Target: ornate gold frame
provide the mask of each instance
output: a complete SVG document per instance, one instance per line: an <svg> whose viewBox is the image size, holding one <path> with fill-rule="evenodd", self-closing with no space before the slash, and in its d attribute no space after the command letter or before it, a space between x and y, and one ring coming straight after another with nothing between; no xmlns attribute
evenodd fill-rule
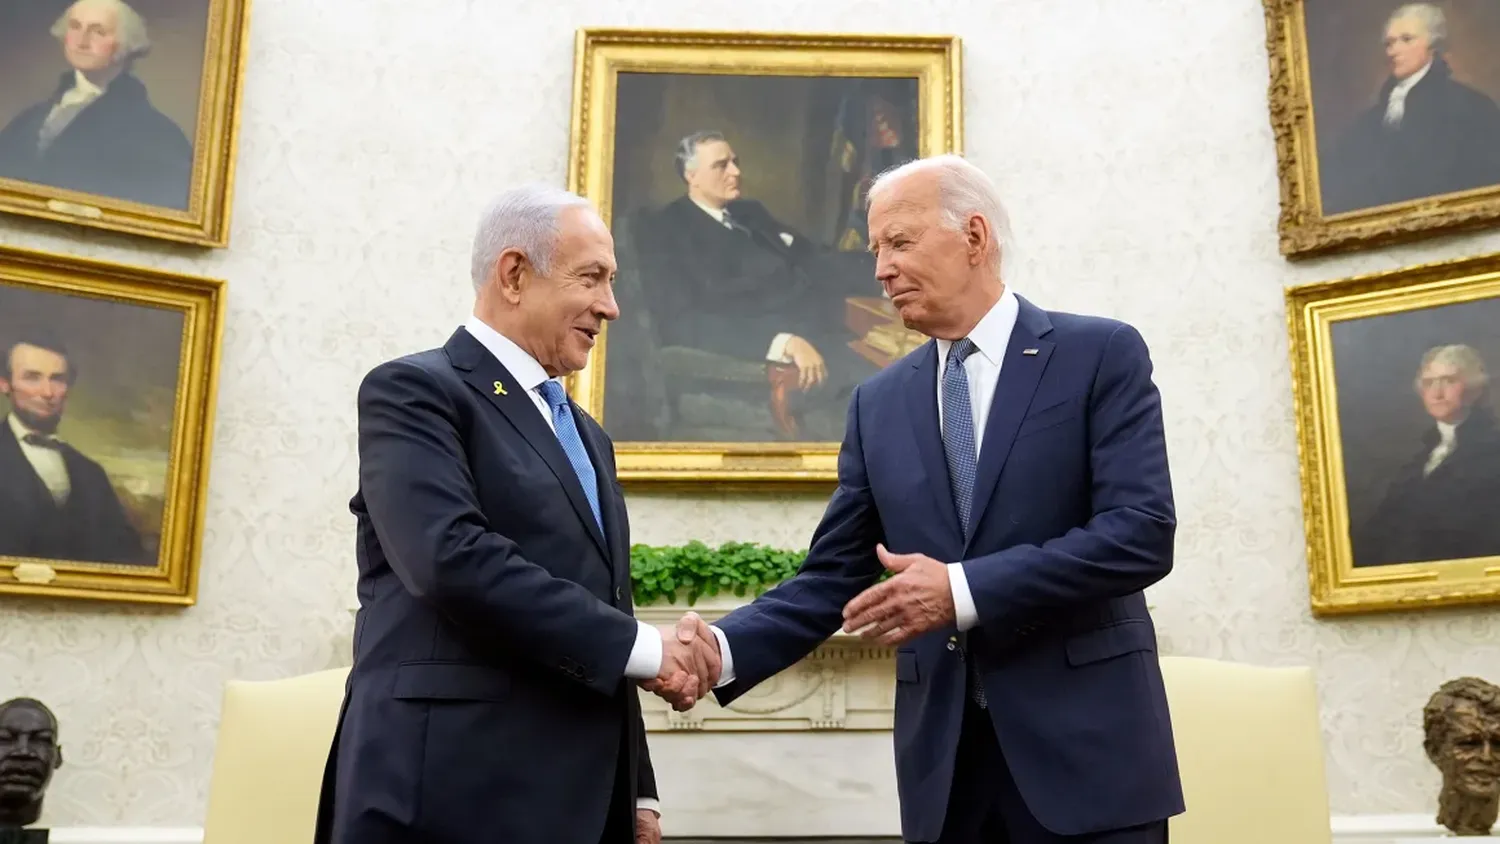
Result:
<svg viewBox="0 0 1500 844"><path fill-rule="evenodd" d="M226 303L224 281L0 246L0 281L8 285L180 311L184 322L167 480L168 493L163 518L161 551L156 568L0 557L0 593L192 606L196 602L221 345Z"/></svg>
<svg viewBox="0 0 1500 844"><path fill-rule="evenodd" d="M0 212L65 222L88 227L208 247L228 247L250 0L210 0L194 147L193 177L187 210L177 210L8 179L0 179Z"/></svg>
<svg viewBox="0 0 1500 844"><path fill-rule="evenodd" d="M1500 297L1500 255L1490 255L1289 288L1286 295L1300 461L1311 606L1316 615L1350 614L1500 602L1500 557L1394 565L1356 571L1353 567L1334 366L1331 348L1331 327L1336 322Z"/></svg>
<svg viewBox="0 0 1500 844"><path fill-rule="evenodd" d="M623 29L582 29L577 32L568 188L592 200L606 221L610 222L616 89L620 71L741 75L807 75L917 78L919 87L919 155L963 151L961 40L951 36L773 33ZM618 476L621 481L674 485L714 482L718 485L762 487L775 484L835 481L838 443L756 443L616 442ZM568 379L572 396L602 423L605 418L604 387L607 366L608 326L599 338L589 366Z"/></svg>
<svg viewBox="0 0 1500 844"><path fill-rule="evenodd" d="M1275 137L1280 188L1279 249L1285 257L1296 259L1388 245L1487 225L1500 220L1500 185L1328 216L1323 216L1319 191L1318 159L1303 0L1263 0L1270 73L1269 96L1271 123Z"/></svg>

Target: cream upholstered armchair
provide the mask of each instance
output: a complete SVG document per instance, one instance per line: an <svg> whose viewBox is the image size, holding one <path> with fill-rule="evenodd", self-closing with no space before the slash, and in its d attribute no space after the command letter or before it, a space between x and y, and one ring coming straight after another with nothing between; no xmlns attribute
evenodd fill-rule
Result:
<svg viewBox="0 0 1500 844"><path fill-rule="evenodd" d="M1200 658L1165 656L1161 658L1188 810L1170 822L1171 844L1330 844L1332 837L1316 691L1311 669L1262 667Z"/></svg>
<svg viewBox="0 0 1500 844"><path fill-rule="evenodd" d="M202 844L266 844L270 842L308 842L312 840L324 768L342 701L348 668L338 668L285 679L261 682L233 681L227 684L217 740Z"/></svg>

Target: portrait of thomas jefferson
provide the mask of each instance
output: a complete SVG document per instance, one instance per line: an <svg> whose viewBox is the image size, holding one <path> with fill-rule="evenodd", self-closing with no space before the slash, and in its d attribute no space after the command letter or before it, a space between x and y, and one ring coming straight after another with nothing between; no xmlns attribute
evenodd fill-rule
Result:
<svg viewBox="0 0 1500 844"><path fill-rule="evenodd" d="M1500 185L1500 108L1492 97L1500 78L1490 78L1488 57L1500 36L1500 17L1476 4L1463 7L1470 32L1466 44L1469 74L1461 77L1450 57L1455 23L1437 2L1405 3L1384 16L1379 42L1366 41L1371 17L1389 4L1345 1L1309 5L1309 47L1320 154L1319 164L1323 213L1330 215ZM1384 53L1384 78L1367 73L1377 50Z"/></svg>
<svg viewBox="0 0 1500 844"><path fill-rule="evenodd" d="M154 48L145 19L123 0L77 0L52 22L50 33L61 68L49 93L12 116L0 131L0 177L150 205L183 210L188 205L194 154L190 133L158 108L135 68ZM29 33L12 30L2 36L10 46L23 38L49 38L45 29ZM0 70L8 85L19 85L19 67ZM0 16L0 27L6 21L29 20L13 10ZM14 55L0 57L8 65L17 61ZM27 67L30 76L35 76L37 67Z"/></svg>
<svg viewBox="0 0 1500 844"><path fill-rule="evenodd" d="M1352 528L1353 564L1358 567L1468 559L1500 555L1500 438L1486 364L1476 349L1460 343L1433 347L1423 354L1412 382L1413 396L1427 417L1427 426L1417 442L1389 442L1388 447L1407 457L1388 481L1373 513Z"/></svg>

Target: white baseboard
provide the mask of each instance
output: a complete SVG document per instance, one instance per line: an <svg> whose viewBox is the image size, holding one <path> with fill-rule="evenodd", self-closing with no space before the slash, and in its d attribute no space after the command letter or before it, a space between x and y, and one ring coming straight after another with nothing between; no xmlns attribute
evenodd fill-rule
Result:
<svg viewBox="0 0 1500 844"><path fill-rule="evenodd" d="M1407 844L1411 842L1430 842L1450 837L1448 832L1436 824L1431 815L1401 814L1388 815L1334 816L1331 821L1334 844ZM49 844L202 844L202 830L198 828L73 827L52 829ZM1286 842L1267 842L1267 844L1286 844Z"/></svg>

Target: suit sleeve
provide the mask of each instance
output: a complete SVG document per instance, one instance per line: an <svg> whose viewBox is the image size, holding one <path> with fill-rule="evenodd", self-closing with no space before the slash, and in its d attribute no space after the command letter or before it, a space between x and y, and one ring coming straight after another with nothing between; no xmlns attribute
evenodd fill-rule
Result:
<svg viewBox="0 0 1500 844"><path fill-rule="evenodd" d="M357 404L360 488L376 534L391 566L408 591L477 639L532 659L603 694L616 694L640 627L633 618L602 601L576 582L553 576L547 569L524 557L515 542L491 530L479 506L453 402L430 374L411 362L393 361L375 368L360 385Z"/></svg>
<svg viewBox="0 0 1500 844"><path fill-rule="evenodd" d="M647 735L642 714L637 710L636 719L636 732L638 745L636 787L637 808L650 808L659 812L659 795L653 766L650 757Z"/></svg>
<svg viewBox="0 0 1500 844"><path fill-rule="evenodd" d="M875 545L883 539L883 529L868 484L859 432L859 387L850 398L846 432L838 457L839 484L812 539L809 554L795 575L715 623L733 654L733 679L714 690L716 701L725 706L761 682L804 658L843 626L843 605L877 581L884 570L875 554Z"/></svg>
<svg viewBox="0 0 1500 844"><path fill-rule="evenodd" d="M1122 324L1107 340L1091 392L1088 410L1092 514L1086 524L1039 545L1018 545L962 563L981 626L1015 623L1016 619L1139 592L1164 577L1172 568L1176 522L1159 394L1152 380L1152 366L1146 344L1136 329Z"/></svg>

